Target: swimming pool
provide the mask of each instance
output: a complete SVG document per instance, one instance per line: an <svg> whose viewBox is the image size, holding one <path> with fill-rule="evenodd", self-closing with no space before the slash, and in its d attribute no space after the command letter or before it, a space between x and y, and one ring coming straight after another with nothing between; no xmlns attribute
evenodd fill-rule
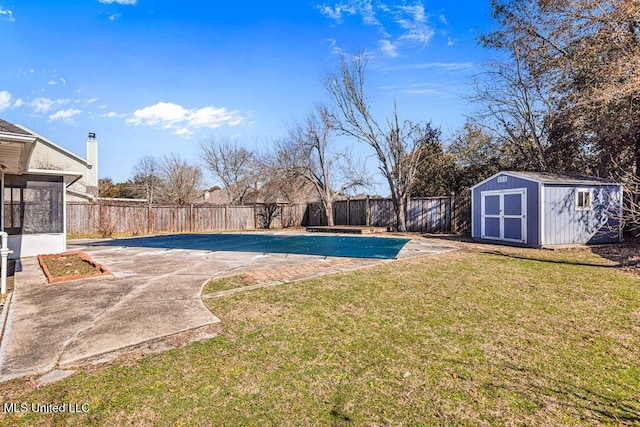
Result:
<svg viewBox="0 0 640 427"><path fill-rule="evenodd" d="M211 234L181 234L119 239L106 242L95 243L101 246L116 246L154 248L203 250L210 251L227 251L269 253L282 253L340 257L394 259L402 248L410 239L402 238L372 237L332 235L295 235L273 234L235 233L213 233Z"/></svg>

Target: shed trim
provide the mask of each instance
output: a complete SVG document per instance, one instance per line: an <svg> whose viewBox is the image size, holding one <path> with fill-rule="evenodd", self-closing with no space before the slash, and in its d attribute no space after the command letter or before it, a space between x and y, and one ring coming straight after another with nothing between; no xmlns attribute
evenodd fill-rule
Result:
<svg viewBox="0 0 640 427"><path fill-rule="evenodd" d="M519 188L495 190L489 190L480 192L481 213L480 226L480 235L482 239L501 241L516 243L526 244L528 243L527 232L527 221L528 217L527 212L527 187ZM497 238L485 235L485 196L494 196L496 195L502 196L500 199L500 212L499 216L500 220L500 237ZM513 218L516 217L520 217L521 223L521 239L515 239L504 237L504 219ZM514 194L519 194L521 197L521 215L508 215L504 213L504 195L511 195Z"/></svg>
<svg viewBox="0 0 640 427"><path fill-rule="evenodd" d="M539 181L538 186L538 194L539 204L538 208L539 212L538 233L539 238L538 241L539 246L543 246L545 243L545 238L544 240L545 234L545 199L544 195L545 189L545 185Z"/></svg>
<svg viewBox="0 0 640 427"><path fill-rule="evenodd" d="M501 171L484 180L471 187L472 190L490 181L500 175L507 175L516 178L527 180L533 182L544 184L574 185L593 186L619 186L624 184L611 181L599 181L586 179L572 179L569 177L566 179L555 179L547 178L549 179L540 178L530 175L527 173L523 173L515 171Z"/></svg>
<svg viewBox="0 0 640 427"><path fill-rule="evenodd" d="M623 237L624 223L623 219L624 217L624 185L620 184L620 192L619 221L619 232L618 230L619 238L619 242L622 243L624 239Z"/></svg>
<svg viewBox="0 0 640 427"><path fill-rule="evenodd" d="M474 206L474 193L473 188L470 189L471 203L471 234L473 237L474 231Z"/></svg>

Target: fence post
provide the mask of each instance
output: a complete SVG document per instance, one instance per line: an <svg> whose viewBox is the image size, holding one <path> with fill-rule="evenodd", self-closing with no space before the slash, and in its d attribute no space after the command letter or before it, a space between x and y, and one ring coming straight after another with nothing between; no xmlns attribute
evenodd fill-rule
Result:
<svg viewBox="0 0 640 427"><path fill-rule="evenodd" d="M348 196L346 202L346 224L347 226L351 225L350 222L350 196Z"/></svg>
<svg viewBox="0 0 640 427"><path fill-rule="evenodd" d="M256 230L257 230L258 218L257 220L258 214L257 209L257 205L255 202L253 205L253 213L254 225L253 229Z"/></svg>
<svg viewBox="0 0 640 427"><path fill-rule="evenodd" d="M371 213L370 206L370 198L367 194L366 198L365 213L365 224L368 228L370 225L370 217Z"/></svg>
<svg viewBox="0 0 640 427"><path fill-rule="evenodd" d="M153 217L152 206L151 202L148 203L147 218L147 232L149 233L153 233L154 229L153 224Z"/></svg>
<svg viewBox="0 0 640 427"><path fill-rule="evenodd" d="M456 196L450 196L449 199L449 208L448 213L449 211L449 215L448 221L445 223L448 224L448 233L452 233L454 225L453 224L454 204L454 197Z"/></svg>
<svg viewBox="0 0 640 427"><path fill-rule="evenodd" d="M189 230L192 234L194 231L194 208L193 204L190 204L189 219Z"/></svg>
<svg viewBox="0 0 640 427"><path fill-rule="evenodd" d="M224 230L229 230L229 205L225 205L225 223Z"/></svg>
<svg viewBox="0 0 640 427"><path fill-rule="evenodd" d="M457 210L458 206L457 200L457 196L454 192L451 198L451 218L450 225L451 229L450 232L453 233L457 233L459 228L457 223L458 221L458 214Z"/></svg>

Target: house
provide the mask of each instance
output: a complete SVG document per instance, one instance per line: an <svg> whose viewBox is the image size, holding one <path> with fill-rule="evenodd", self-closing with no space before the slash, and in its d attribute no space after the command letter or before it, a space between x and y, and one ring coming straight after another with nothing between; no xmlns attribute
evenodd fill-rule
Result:
<svg viewBox="0 0 640 427"><path fill-rule="evenodd" d="M89 160L82 158L23 126L12 124L0 119L0 182L2 198L0 227L9 234L8 245L13 252L12 258L34 256L38 254L62 252L66 249L65 205L67 200L88 201L97 196L97 142L94 134L90 134L87 143L87 155Z"/></svg>
<svg viewBox="0 0 640 427"><path fill-rule="evenodd" d="M621 241L622 235L623 184L595 177L563 175L547 173L502 171L472 187L472 235L473 239L534 247L561 245L604 243Z"/></svg>

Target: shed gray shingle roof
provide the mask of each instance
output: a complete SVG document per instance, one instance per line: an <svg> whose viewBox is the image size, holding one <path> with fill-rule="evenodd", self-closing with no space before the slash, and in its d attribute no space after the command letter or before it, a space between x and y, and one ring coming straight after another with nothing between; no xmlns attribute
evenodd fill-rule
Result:
<svg viewBox="0 0 640 427"><path fill-rule="evenodd" d="M507 174L548 184L561 184L594 185L618 185L614 181L597 177L580 175L567 175L543 172L533 172L511 171L503 171Z"/></svg>
<svg viewBox="0 0 640 427"><path fill-rule="evenodd" d="M15 125L4 120L0 119L0 132L12 133L17 134L34 136L32 134Z"/></svg>

